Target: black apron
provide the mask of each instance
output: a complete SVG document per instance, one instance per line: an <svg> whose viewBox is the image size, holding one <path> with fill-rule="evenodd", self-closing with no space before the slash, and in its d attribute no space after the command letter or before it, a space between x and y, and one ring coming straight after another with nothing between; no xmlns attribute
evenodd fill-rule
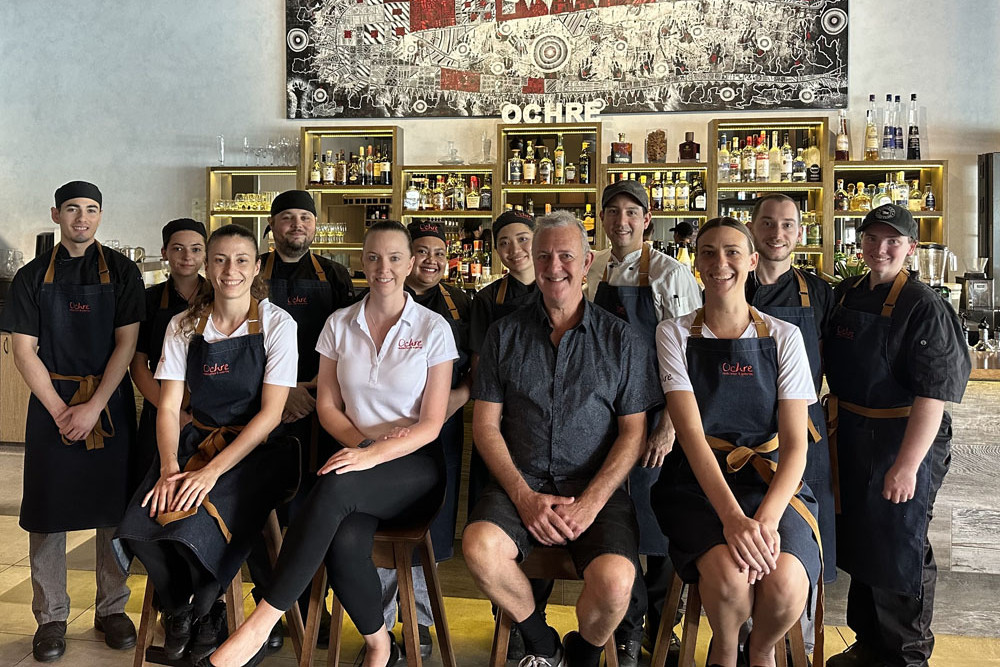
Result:
<svg viewBox="0 0 1000 667"><path fill-rule="evenodd" d="M47 533L115 526L121 519L128 497L128 475L130 450L135 437L135 407L130 376L127 372L111 396L96 425L85 441L66 442L46 409L34 395L30 397L27 415L23 479L24 485L19 523L26 531ZM116 296L102 247L95 241L101 283L90 285L73 285L54 282L56 254L60 246L56 245L38 294L39 319L38 356L49 372L55 390L69 406L87 401L94 393L115 347Z"/></svg>
<svg viewBox="0 0 1000 667"><path fill-rule="evenodd" d="M887 354L892 312L909 274L904 270L896 277L880 314L867 313L843 307L843 296L831 316L830 333L824 343L827 379L832 394L827 397L829 428L840 511L838 519L838 566L866 585L910 596L920 596L930 508L932 504L932 471L935 465L946 468L950 445L950 419L947 413L932 447L918 468L915 495L909 502L895 504L882 497L885 474L893 464L900 449L914 395L895 379ZM867 274L851 288L869 283Z"/></svg>
<svg viewBox="0 0 1000 667"><path fill-rule="evenodd" d="M133 453L131 464L129 496L137 488L156 458L157 449L156 436L156 422L157 408L145 399L140 415L136 443ZM151 319L148 364L149 370L154 374L162 352L163 343L170 320L175 316L188 308L187 302L171 304L170 293L174 288L172 278L168 279L163 285L162 294L158 309L153 314L147 313ZM187 395L182 408L188 408ZM199 290L205 278L199 278Z"/></svg>
<svg viewBox="0 0 1000 667"><path fill-rule="evenodd" d="M751 307L750 312L757 330L757 338L715 339L701 337L704 310L699 310L692 326L686 352L688 371L706 435L733 494L747 516L753 516L763 500L778 460L778 364L776 344L761 316ZM659 480L651 491L661 526L669 541L671 559L683 580L690 583L698 581L697 558L716 545L726 544L720 519L699 484L681 447L675 447L668 456ZM803 484L784 512L778 527L782 552L794 555L802 562L811 583L816 583L821 573L821 558L814 530L817 505L809 487Z"/></svg>
<svg viewBox="0 0 1000 667"><path fill-rule="evenodd" d="M640 254L638 286L613 286L608 283L608 270L606 266L601 282L597 286L594 303L630 323L649 345L655 360L655 334L658 323L649 278L650 246L644 243ZM647 468L637 464L629 473L628 484L629 493L633 501L640 530L639 553L646 555L665 556L667 552L667 541L660 528L650 502L650 489L659 477L661 468ZM652 431L662 417L662 409L649 414L648 431Z"/></svg>
<svg viewBox="0 0 1000 667"><path fill-rule="evenodd" d="M826 432L826 421L822 405L817 401L808 407L810 432L809 447L803 481L813 491L819 506L819 523L823 546L825 583L836 581L836 519L829 448ZM800 306L757 306L760 311L795 325L801 330L817 394L821 392L823 373L819 344L819 336L806 282L799 269L791 268L799 288Z"/></svg>
<svg viewBox="0 0 1000 667"><path fill-rule="evenodd" d="M140 506L142 499L159 479L159 463L152 467L130 503L117 535L127 545L128 540L156 541L167 540L179 542L191 549L205 568L222 584L228 583L246 558L270 511L295 490L299 477L299 458L296 449L283 440L262 442L236 465L220 477L199 508L149 518L148 509ZM244 426L260 411L266 357L256 301L252 301L248 316L249 330L247 335L209 343L202 337L210 311L200 319L188 349L186 379L190 391L193 420L181 431L178 448L178 462L183 471L197 470L235 439Z"/></svg>

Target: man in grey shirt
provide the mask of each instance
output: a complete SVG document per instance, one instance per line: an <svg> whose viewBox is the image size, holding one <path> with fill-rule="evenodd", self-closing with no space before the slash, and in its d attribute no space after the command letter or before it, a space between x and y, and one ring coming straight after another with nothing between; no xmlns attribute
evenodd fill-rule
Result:
<svg viewBox="0 0 1000 667"><path fill-rule="evenodd" d="M646 412L662 402L649 349L626 322L584 300L582 282L593 260L583 225L568 212L558 211L538 219L532 251L540 299L492 325L482 348L475 389L474 438L493 479L473 511L462 539L466 562L482 591L516 621L534 666L598 667L602 648L626 612L638 559L638 529L632 503L622 485L644 448ZM565 636L565 648L535 605L528 581L517 564L537 545L566 546L585 584L577 605L579 629Z"/></svg>

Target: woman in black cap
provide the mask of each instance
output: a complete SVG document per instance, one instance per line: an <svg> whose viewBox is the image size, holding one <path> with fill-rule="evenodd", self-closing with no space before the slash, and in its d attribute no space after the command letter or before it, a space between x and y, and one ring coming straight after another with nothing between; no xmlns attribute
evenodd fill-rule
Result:
<svg viewBox="0 0 1000 667"><path fill-rule="evenodd" d="M169 264L169 275L167 280L147 288L145 295L146 306L144 319L140 324L138 340L130 368L133 381L143 397L143 406L139 421L137 441L130 463L133 491L144 476L155 458L156 448L156 407L159 401L160 386L153 376L160 358L167 327L172 318L189 307L206 281L199 272L204 266L207 233L203 223L187 218L171 220L162 229L161 257ZM181 412L181 427L191 420L189 408L185 403Z"/></svg>

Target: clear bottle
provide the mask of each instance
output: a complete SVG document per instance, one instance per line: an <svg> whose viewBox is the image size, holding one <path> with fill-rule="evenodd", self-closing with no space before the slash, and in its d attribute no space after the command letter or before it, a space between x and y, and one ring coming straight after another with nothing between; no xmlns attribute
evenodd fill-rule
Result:
<svg viewBox="0 0 1000 667"><path fill-rule="evenodd" d="M923 202L923 192L919 186L919 181L915 179L910 182L909 197L907 208L911 211L918 211L922 210Z"/></svg>
<svg viewBox="0 0 1000 667"><path fill-rule="evenodd" d="M309 177L309 185L321 185L322 181L322 169L318 153L314 151L312 164Z"/></svg>
<svg viewBox="0 0 1000 667"><path fill-rule="evenodd" d="M879 157L883 160L890 160L894 158L895 142L895 115L894 113L891 94L887 94L884 112L884 118L882 132L882 139Z"/></svg>
<svg viewBox="0 0 1000 667"><path fill-rule="evenodd" d="M543 146L541 158L538 163L538 177L537 179L539 184L550 185L553 183L553 162L549 155L548 148Z"/></svg>
<svg viewBox="0 0 1000 667"><path fill-rule="evenodd" d="M839 161L845 161L850 160L850 133L848 123L847 113L845 109L840 109L838 117L838 128L835 143L835 159Z"/></svg>
<svg viewBox="0 0 1000 667"><path fill-rule="evenodd" d="M930 182L925 187L923 198L923 202L921 210L926 211L936 211L936 200Z"/></svg>
<svg viewBox="0 0 1000 667"><path fill-rule="evenodd" d="M910 195L910 188L905 178L905 173L899 170L896 174L894 185L890 192L890 195L893 203L903 208L908 208L908 204Z"/></svg>
<svg viewBox="0 0 1000 667"><path fill-rule="evenodd" d="M916 98L916 94L912 93L910 99L910 108L908 114L908 130L906 159L911 160L921 160L920 147L919 115Z"/></svg>
<svg viewBox="0 0 1000 667"><path fill-rule="evenodd" d="M575 163L571 162L566 165L565 174L565 183L577 183L577 168Z"/></svg>
<svg viewBox="0 0 1000 667"><path fill-rule="evenodd" d="M578 182L581 184L589 184L591 181L592 158L589 149L590 145L590 141L583 141L579 158L579 163L577 171Z"/></svg>
<svg viewBox="0 0 1000 667"><path fill-rule="evenodd" d="M721 136L720 147L718 152L717 169L717 180L721 183L729 181L730 157L730 153L728 149L728 141L727 136L724 132Z"/></svg>
<svg viewBox="0 0 1000 667"><path fill-rule="evenodd" d="M865 212L871 210L872 206L872 197L867 193L867 189L864 183L859 181L857 185L856 199L857 203L852 206L852 210Z"/></svg>
<svg viewBox="0 0 1000 667"><path fill-rule="evenodd" d="M518 185L522 183L523 175L523 162L521 158L519 149L513 149L511 158L509 158L507 165L507 183L513 185Z"/></svg>
<svg viewBox="0 0 1000 667"><path fill-rule="evenodd" d="M686 178L685 172L680 172L680 177L675 186L674 210L687 210L689 205L690 191L690 185Z"/></svg>
<svg viewBox="0 0 1000 667"><path fill-rule="evenodd" d="M432 197L431 201L433 210L446 210L446 200L444 188L441 175L437 175L435 178L435 185L432 190Z"/></svg>
<svg viewBox="0 0 1000 667"><path fill-rule="evenodd" d="M769 154L767 145L766 133L762 131L760 135L756 140L755 157L755 180L758 182L767 182L770 176L770 171Z"/></svg>
<svg viewBox="0 0 1000 667"><path fill-rule="evenodd" d="M836 184L836 189L834 195L834 205L836 211L849 211L849 203L848 194L844 187L844 179L837 179Z"/></svg>
<svg viewBox="0 0 1000 667"><path fill-rule="evenodd" d="M667 211L674 210L676 191L676 186L675 182L676 178L676 174L672 174L665 179L663 186L663 210Z"/></svg>
<svg viewBox="0 0 1000 667"><path fill-rule="evenodd" d="M431 210L433 206L432 190L429 181L429 177L425 176L422 182L422 186L420 192L420 210Z"/></svg>
<svg viewBox="0 0 1000 667"><path fill-rule="evenodd" d="M730 155L729 182L739 182L741 178L741 157L742 153L740 147L740 142L739 138L734 136L732 149Z"/></svg>
<svg viewBox="0 0 1000 667"><path fill-rule="evenodd" d="M805 182L807 168L803 153L804 153L803 148L797 148L797 153L792 165L792 173L791 182Z"/></svg>
<svg viewBox="0 0 1000 667"><path fill-rule="evenodd" d="M789 140L789 133L785 131L781 150L782 154L781 163L781 182L788 182L792 181L793 168L794 164L794 155Z"/></svg>
<svg viewBox="0 0 1000 667"><path fill-rule="evenodd" d="M322 168L322 183L325 185L333 185L335 182L335 165L332 150L327 150L323 157Z"/></svg>
<svg viewBox="0 0 1000 667"><path fill-rule="evenodd" d="M781 178L781 169L782 157L781 150L778 139L778 130L773 130L771 137L771 146L768 155L769 158L768 163L769 166L768 181L773 183L780 182Z"/></svg>
<svg viewBox="0 0 1000 667"><path fill-rule="evenodd" d="M650 209L654 211L663 211L664 190L661 179L661 172L655 172L653 178L650 189ZM728 155L727 157L727 168L728 166Z"/></svg>
<svg viewBox="0 0 1000 667"><path fill-rule="evenodd" d="M877 208L883 205L892 203L891 197L888 191L887 183L881 181L871 202L871 208Z"/></svg>
<svg viewBox="0 0 1000 667"><path fill-rule="evenodd" d="M566 184L566 178L565 169L566 163L565 150L563 142L563 136L560 132L557 136L557 142L554 153L553 165L554 175L554 180L555 184Z"/></svg>
<svg viewBox="0 0 1000 667"><path fill-rule="evenodd" d="M848 206L847 211L855 211L860 210L855 207L857 206L856 191L855 185L853 183L849 183L847 187Z"/></svg>
<svg viewBox="0 0 1000 667"><path fill-rule="evenodd" d="M418 178L414 173L410 178L407 188L404 195L404 202L403 204L404 210L411 211L418 211L420 207L420 190L418 186Z"/></svg>
<svg viewBox="0 0 1000 667"><path fill-rule="evenodd" d="M367 147L367 150L365 160L365 179L364 183L367 185L375 185L374 170L375 158L373 152L373 147L370 143Z"/></svg>
<svg viewBox="0 0 1000 667"><path fill-rule="evenodd" d="M895 122L894 129L894 159L900 160L905 158L906 148L904 145L904 139L902 123L902 107L899 95L895 95L893 103L894 118Z"/></svg>
<svg viewBox="0 0 1000 667"><path fill-rule="evenodd" d="M864 159L867 161L879 160L879 147L877 121L877 110L875 100L875 94L869 95L869 107L866 112L866 122L864 140Z"/></svg>
<svg viewBox="0 0 1000 667"><path fill-rule="evenodd" d="M451 188L451 210L466 210L467 202L467 192L464 178L460 174L455 176L453 184Z"/></svg>
<svg viewBox="0 0 1000 667"><path fill-rule="evenodd" d="M537 176L537 166L534 149L533 140L527 140L525 155L523 162L523 168L522 179L525 184L535 184Z"/></svg>
<svg viewBox="0 0 1000 667"><path fill-rule="evenodd" d="M756 165L753 135L747 135L744 147L741 153L740 180L743 182L753 182L757 179L755 169Z"/></svg>

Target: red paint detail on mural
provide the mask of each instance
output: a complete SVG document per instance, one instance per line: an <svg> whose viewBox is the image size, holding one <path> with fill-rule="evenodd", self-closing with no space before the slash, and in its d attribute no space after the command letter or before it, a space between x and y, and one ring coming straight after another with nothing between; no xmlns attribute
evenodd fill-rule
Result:
<svg viewBox="0 0 1000 667"><path fill-rule="evenodd" d="M396 27L395 30L395 35L398 36L405 36L406 32L406 29L402 27Z"/></svg>
<svg viewBox="0 0 1000 667"><path fill-rule="evenodd" d="M540 94L545 92L544 87L544 78L539 78L529 77L526 84L522 88L522 93L529 94Z"/></svg>
<svg viewBox="0 0 1000 667"><path fill-rule="evenodd" d="M352 31L350 30L343 30L343 35L345 39L350 39L352 36Z"/></svg>
<svg viewBox="0 0 1000 667"><path fill-rule="evenodd" d="M446 27L455 25L455 6L453 0L410 0L410 32L421 30Z"/></svg>
<svg viewBox="0 0 1000 667"><path fill-rule="evenodd" d="M440 86L441 90L453 90L469 92L480 92L480 74L475 72L441 68L440 81Z"/></svg>

